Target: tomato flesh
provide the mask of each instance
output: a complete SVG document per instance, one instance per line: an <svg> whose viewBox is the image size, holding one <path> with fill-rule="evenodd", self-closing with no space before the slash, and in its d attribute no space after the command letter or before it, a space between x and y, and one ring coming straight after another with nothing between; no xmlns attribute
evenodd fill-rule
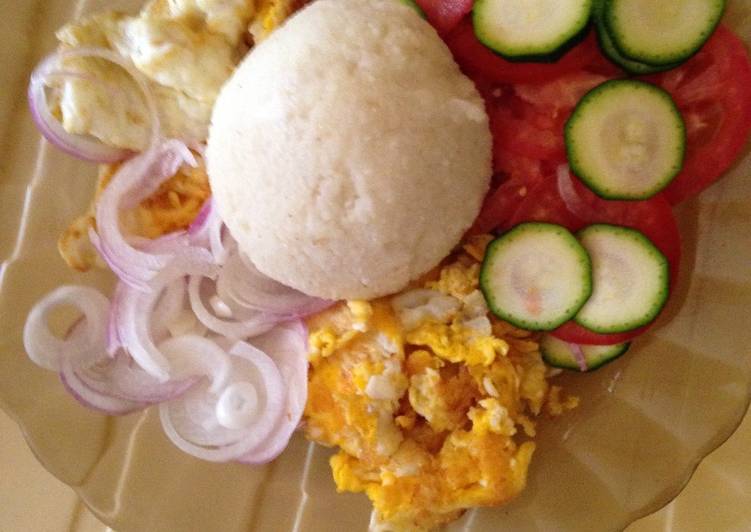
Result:
<svg viewBox="0 0 751 532"><path fill-rule="evenodd" d="M649 329L649 325L623 333L613 334L601 334L591 331L572 321L569 321L551 333L556 338L572 343L584 345L614 345L631 341L645 332Z"/></svg>
<svg viewBox="0 0 751 532"><path fill-rule="evenodd" d="M446 34L456 27L463 18L471 12L475 0L416 0L416 2L424 12L428 20L436 29L440 34Z"/></svg>
<svg viewBox="0 0 751 532"><path fill-rule="evenodd" d="M667 188L664 193L672 204L677 204L698 194L719 179L736 161L744 148L751 133L751 60L742 40L727 28L721 25L702 49L692 58L676 69L646 78L670 92L682 112L687 126L687 157L682 171Z"/></svg>

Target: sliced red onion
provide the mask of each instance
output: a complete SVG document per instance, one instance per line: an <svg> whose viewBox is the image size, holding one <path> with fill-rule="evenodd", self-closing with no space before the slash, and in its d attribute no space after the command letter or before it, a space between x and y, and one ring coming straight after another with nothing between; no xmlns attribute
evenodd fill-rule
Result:
<svg viewBox="0 0 751 532"><path fill-rule="evenodd" d="M307 331L302 321L298 320L280 325L268 332L252 340L253 344L270 356L279 369L287 388L287 394L284 413L277 425L267 439L255 449L239 458L241 462L252 464L266 463L274 459L286 448L293 433L298 426L303 414L307 398L308 366Z"/></svg>
<svg viewBox="0 0 751 532"><path fill-rule="evenodd" d="M46 369L61 371L63 359L70 359L75 364L95 360L105 352L107 332L107 321L109 302L106 297L93 288L81 286L62 286L53 291L36 304L29 313L24 329L24 345L29 357L38 365ZM51 311L59 306L73 306L81 312L84 318L83 325L85 333L62 339L54 335L49 329L48 320Z"/></svg>
<svg viewBox="0 0 751 532"><path fill-rule="evenodd" d="M114 361L101 351L98 360L83 361L69 356L63 356L60 361L59 376L64 386L75 399L85 406L107 414L116 415L124 415L143 408L147 405L142 402L114 396L109 389L99 385L101 380L84 378L79 377L79 370L82 365L90 367L100 367L109 365ZM73 342L81 340L85 341L88 333L85 320L79 320L67 333L66 338ZM89 376L87 371L85 377Z"/></svg>
<svg viewBox="0 0 751 532"><path fill-rule="evenodd" d="M214 215L210 221L208 228L209 243L212 254L217 264L223 265L227 260L229 253L229 249L224 240L224 235L228 233L215 208Z"/></svg>
<svg viewBox="0 0 751 532"><path fill-rule="evenodd" d="M232 241L220 217L213 198L209 198L204 204L196 219L188 229L193 245L202 246L210 249L216 264L223 265L226 260L229 253L232 242L225 243L225 240Z"/></svg>
<svg viewBox="0 0 751 532"><path fill-rule="evenodd" d="M112 413L117 411L122 404L122 410L128 412L135 408L171 400L183 394L202 377L209 376L211 383L210 390L215 392L225 387L231 368L229 356L213 342L198 336L186 335L169 339L159 345L159 350L171 363L171 379L166 382L159 381L142 369L132 358L122 350L113 358L103 356L96 363L85 365L74 365L66 357L60 376L85 404L94 404L98 409ZM82 328L78 324L70 336L80 336Z"/></svg>
<svg viewBox="0 0 751 532"><path fill-rule="evenodd" d="M569 346L579 367L580 371L584 372L588 372L588 365L584 354L582 348L579 344L569 343Z"/></svg>
<svg viewBox="0 0 751 532"><path fill-rule="evenodd" d="M119 335L118 320L118 313L122 303L123 292L125 289L123 283L118 283L115 288L112 296L112 300L108 310L107 340L106 351L112 358L122 346L122 342Z"/></svg>
<svg viewBox="0 0 751 532"><path fill-rule="evenodd" d="M568 165L560 165L557 170L557 186L559 194L564 203L569 211L576 216L584 220L592 219L597 217L591 206L586 203L576 191L571 175L570 170Z"/></svg>
<svg viewBox="0 0 751 532"><path fill-rule="evenodd" d="M46 88L54 78L80 78L80 74L56 69L64 60L76 58L95 58L107 60L121 67L132 77L143 94L147 112L151 123L151 144L160 136L159 118L155 99L142 74L128 61L113 51L102 48L78 48L58 52L45 58L32 73L28 89L28 98L32 116L40 131L48 141L72 156L85 160L98 163L113 163L129 158L133 154L128 150L108 146L93 137L71 134L66 131L61 124L50 112L46 97Z"/></svg>
<svg viewBox="0 0 751 532"><path fill-rule="evenodd" d="M194 140L188 140L187 144L189 148L203 158L205 158L206 155L207 143Z"/></svg>
<svg viewBox="0 0 751 532"><path fill-rule="evenodd" d="M188 228L188 233L194 237L205 232L209 222L213 216L215 210L214 205L213 197L209 197L203 204L196 217Z"/></svg>
<svg viewBox="0 0 751 532"><path fill-rule="evenodd" d="M66 359L62 364L60 374L60 378L67 391L80 403L89 408L111 415L125 415L145 408L147 404L137 402L115 397L108 393L101 393L92 387L78 376L71 362Z"/></svg>
<svg viewBox="0 0 751 532"><path fill-rule="evenodd" d="M113 358L108 357L89 367L77 367L69 365L61 372L61 376L70 386L79 390L83 387L91 393L99 396L100 404L107 405L101 401L113 400L136 403L144 406L170 400L183 394L198 381L198 375L182 378L178 378L162 383L147 373L130 357L121 351Z"/></svg>
<svg viewBox="0 0 751 532"><path fill-rule="evenodd" d="M160 404L160 415L164 431L177 447L190 454L205 460L219 462L237 460L266 440L276 426L284 411L286 391L282 377L273 361L263 352L248 344L239 341L231 350L232 371L225 387L219 392L213 392L205 385L198 385L177 400Z"/></svg>
<svg viewBox="0 0 751 532"><path fill-rule="evenodd" d="M203 278L199 276L191 276L188 283L188 291L191 308L200 322L213 331L231 339L244 339L261 334L269 330L281 319L277 316L257 311L251 315L247 315L241 320L227 320L216 317L204 304L204 292L202 285Z"/></svg>
<svg viewBox="0 0 751 532"><path fill-rule="evenodd" d="M302 317L322 310L330 306L332 302L312 297L275 281L260 272L244 254L238 250L234 250L227 259L217 278L217 292L220 298L231 307L260 311L290 317Z"/></svg>
<svg viewBox="0 0 751 532"><path fill-rule="evenodd" d="M224 350L211 340L197 335L184 335L168 339L159 345L159 349L171 363L173 379L185 379L196 376L204 376L209 377L211 383L209 389L210 393L218 393L227 385L232 371L232 363L231 358Z"/></svg>
<svg viewBox="0 0 751 532"><path fill-rule="evenodd" d="M185 306L186 292L186 280L182 277L168 284L162 293L155 306L152 321L151 333L158 342L170 336L170 326L180 319Z"/></svg>
<svg viewBox="0 0 751 532"><path fill-rule="evenodd" d="M117 301L118 307L115 311L117 327L117 335L122 346L145 371L162 382L169 381L170 363L155 345L152 333L152 323L155 307L165 288L183 276L177 276L171 279L163 279L161 285L157 286L150 292L143 292L121 283L119 296Z"/></svg>
<svg viewBox="0 0 751 532"><path fill-rule="evenodd" d="M187 235L168 236L150 243L152 252L135 247L122 232L120 226L120 212L122 208L132 207L151 194L164 181L176 173L183 163L195 164L195 159L184 144L175 140L168 140L158 144L142 154L124 163L112 178L99 200L96 211L97 231L90 231L90 239L105 261L121 280L140 290L149 290L149 283L160 272L173 262L179 260L194 268L199 267L204 270L213 262L207 250L192 246Z"/></svg>

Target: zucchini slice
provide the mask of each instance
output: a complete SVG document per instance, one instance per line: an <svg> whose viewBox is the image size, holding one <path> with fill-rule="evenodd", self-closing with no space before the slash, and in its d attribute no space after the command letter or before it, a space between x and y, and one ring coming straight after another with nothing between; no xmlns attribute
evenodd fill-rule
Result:
<svg viewBox="0 0 751 532"><path fill-rule="evenodd" d="M482 43L504 57L514 60L548 60L558 54L585 31L591 14L592 0L476 0L473 9L473 22L476 36Z"/></svg>
<svg viewBox="0 0 751 532"><path fill-rule="evenodd" d="M583 229L577 236L591 258L593 271L593 290L590 298L573 319L588 330L603 334L626 332L652 322L664 307L669 295L669 264L667 259L653 243L639 231L629 228L604 224L596 224Z"/></svg>
<svg viewBox="0 0 751 532"><path fill-rule="evenodd" d="M593 0L592 17L597 33L599 45L601 50L606 57L629 73L636 75L645 75L669 70L678 66L678 62L662 66L655 66L633 60L623 55L617 48L613 42L606 25L603 16L604 5L606 0Z"/></svg>
<svg viewBox="0 0 751 532"><path fill-rule="evenodd" d="M480 287L492 312L497 316L519 327L529 330L553 330L573 317L589 298L592 292L592 272L590 259L586 251L573 235L565 227L544 223L525 223L517 226L494 241L488 246L480 274Z"/></svg>
<svg viewBox="0 0 751 532"><path fill-rule="evenodd" d="M558 368L579 371L594 371L623 355L630 348L630 343L625 343L603 346L571 344L546 333L540 340L540 346L542 357L548 365Z"/></svg>
<svg viewBox="0 0 751 532"><path fill-rule="evenodd" d="M681 170L685 156L686 134L685 124L679 110L668 93L659 87L637 80L611 80L595 88L583 97L566 123L565 138L568 157L572 170L595 193L606 199L646 199L665 189Z"/></svg>
<svg viewBox="0 0 751 532"><path fill-rule="evenodd" d="M604 8L604 19L614 44L623 55L636 61L659 66L674 63L683 62L696 53L711 35L722 17L725 6L725 0L606 0Z"/></svg>

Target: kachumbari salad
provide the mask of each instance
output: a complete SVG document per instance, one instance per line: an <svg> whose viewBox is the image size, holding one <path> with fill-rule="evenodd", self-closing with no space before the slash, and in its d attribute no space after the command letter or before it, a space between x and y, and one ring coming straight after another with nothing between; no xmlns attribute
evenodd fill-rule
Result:
<svg viewBox="0 0 751 532"><path fill-rule="evenodd" d="M555 416L577 404L546 379L558 370L592 371L624 354L660 315L678 279L682 242L671 207L694 196L720 178L740 156L751 131L751 62L743 41L721 23L725 1L689 0L647 3L636 0L581 0L517 2L509 0L403 0L432 25L483 98L492 137L492 180L477 219L450 256L397 293L343 303L305 294L262 273L230 232L213 198L202 201L208 187L204 163L209 113L220 86L252 46L242 36L248 25L269 31L305 2L271 2L255 11L249 2L238 0L235 11L203 14L207 34L193 41L212 45L175 54L176 74L159 70L135 37L165 25L174 34L187 13L165 15L166 2L154 0L137 20L107 13L62 33L66 46L42 62L32 75L28 93L34 118L46 138L75 157L110 166L89 221L77 230L119 279L111 298L87 286L64 286L47 295L29 314L23 338L30 359L59 374L65 387L84 405L117 416L158 404L165 433L180 449L206 460L265 464L283 451L298 425L312 441L342 447L331 463L339 490L365 491L376 506L377 518L399 529L430 528L456 519L466 507L500 505L523 490L534 444L524 439L534 437L534 418L544 412ZM189 216L148 237L123 222L132 209L156 209L195 189ZM136 107L135 116L102 111L117 126L105 132L76 118L101 109L84 101L87 82ZM46 318L58 306L75 306L82 316L61 339L50 331ZM187 56L196 64L190 75L200 75L201 57L213 65L202 91L178 90L174 84L190 78L178 63ZM419 33L424 25L409 9L398 10ZM128 98L117 92L128 84Z"/></svg>

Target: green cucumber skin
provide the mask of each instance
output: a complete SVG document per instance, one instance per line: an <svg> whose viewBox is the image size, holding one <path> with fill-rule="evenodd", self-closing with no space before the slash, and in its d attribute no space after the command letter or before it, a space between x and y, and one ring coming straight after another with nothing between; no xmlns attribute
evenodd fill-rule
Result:
<svg viewBox="0 0 751 532"><path fill-rule="evenodd" d="M564 135L567 158L572 171L593 192L598 196L607 200L645 200L650 198L667 188L670 184L681 172L685 163L687 139L686 126L680 111L669 93L658 86L641 81L633 80L616 79L607 81L589 91L579 102L564 126ZM600 184L600 178L592 175L584 168L580 164L577 154L579 147L577 141L573 137L572 130L578 118L580 118L579 111L584 108L591 99L601 97L603 93L612 88L618 88L627 84L640 88L649 87L649 89L661 94L669 104L673 113L680 119L681 129L678 133L681 137L681 150L680 155L681 163L672 173L668 174L651 189L642 194L627 195L610 192ZM587 149L586 145L580 149Z"/></svg>
<svg viewBox="0 0 751 532"><path fill-rule="evenodd" d="M484 42L476 35L478 39L483 45L496 55L511 63L531 63L552 64L557 62L573 48L585 40L592 29L588 24L583 30L568 41L555 51L548 54L527 55L519 56L510 56L502 54Z"/></svg>
<svg viewBox="0 0 751 532"><path fill-rule="evenodd" d="M624 355L631 348L631 342L627 343L612 345L613 350L599 356L593 360L585 356L587 360L587 373L597 370L609 364ZM545 347L544 338L540 343L540 348L543 359L549 366L566 370L582 372L574 358L567 362L563 361L553 352ZM588 346L580 346L585 349Z"/></svg>
<svg viewBox="0 0 751 532"><path fill-rule="evenodd" d="M661 68L659 71L669 70L684 63L700 51L706 42L712 35L720 23L727 4L726 0L716 0L720 14L715 22L708 30L706 34L691 48L682 55L658 61L637 57L629 53L619 42L614 27L615 22L612 15L612 4L619 0L599 0L603 2L602 13L602 18L607 29L607 33L615 49L626 59L654 67Z"/></svg>
<svg viewBox="0 0 751 532"><path fill-rule="evenodd" d="M551 331L571 320L586 303L591 295L593 289L591 260L585 249L571 233L565 227L554 224L533 222L527 222L516 226L491 242L487 247L479 276L479 285L490 311L497 317L517 327L531 331ZM503 244L506 238L514 238L515 235L523 234L541 227L554 227L563 231L572 237L571 243L579 256L587 265L588 277L583 285L584 292L579 302L557 320L542 322L535 322L524 319L520 319L513 315L504 311L498 306L490 288L490 279L493 259L496 249Z"/></svg>
<svg viewBox="0 0 751 532"><path fill-rule="evenodd" d="M497 50L489 40L475 30L475 35L482 44L496 55L510 62L517 63L554 63L561 59L565 54L578 44L585 40L591 30L590 24L592 8L590 6L590 16L585 22L580 30L570 35L567 39L563 40L559 46L548 52L515 55L505 54ZM476 0L472 10L472 22L475 29L480 22L482 7L486 0ZM593 3L598 0L590 0ZM478 16L478 5L480 13Z"/></svg>
<svg viewBox="0 0 751 532"><path fill-rule="evenodd" d="M581 238L587 231L596 231L603 230L629 234L636 238L653 253L661 259L661 273L663 289L642 318L620 326L603 327L581 320L578 315L573 318L574 322L593 332L601 334L616 334L628 332L649 324L655 321L667 303L670 293L670 267L669 262L663 253L656 247L652 241L639 231L631 228L609 224L600 223L588 226L577 233L577 237Z"/></svg>
<svg viewBox="0 0 751 532"><path fill-rule="evenodd" d="M632 60L622 55L616 47L609 33L602 15L604 6L605 0L593 0L592 14L592 18L597 34L599 46L601 50L606 57L625 71L630 74L637 75L647 75L670 70L680 65L680 63L675 63L658 67Z"/></svg>

